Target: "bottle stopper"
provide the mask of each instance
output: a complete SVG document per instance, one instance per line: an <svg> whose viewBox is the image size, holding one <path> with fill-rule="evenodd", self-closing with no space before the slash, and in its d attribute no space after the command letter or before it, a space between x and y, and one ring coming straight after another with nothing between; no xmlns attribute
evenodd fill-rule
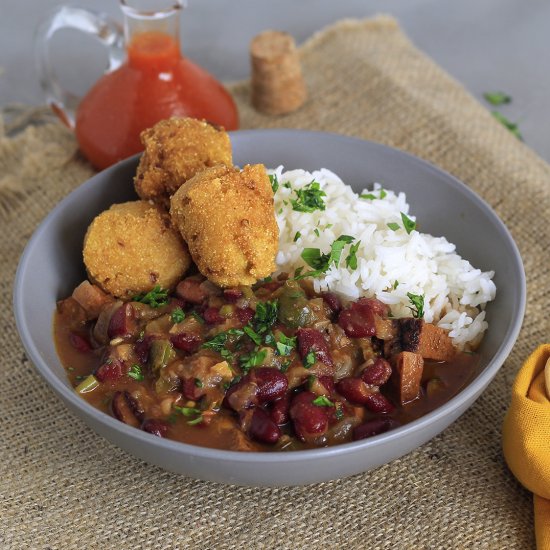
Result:
<svg viewBox="0 0 550 550"><path fill-rule="evenodd" d="M297 49L293 37L287 33L269 30L261 33L253 38L250 48L252 69L251 86L251 101L255 109L265 114L274 115L289 113L299 108L305 101L307 97L307 91L304 81Z"/></svg>

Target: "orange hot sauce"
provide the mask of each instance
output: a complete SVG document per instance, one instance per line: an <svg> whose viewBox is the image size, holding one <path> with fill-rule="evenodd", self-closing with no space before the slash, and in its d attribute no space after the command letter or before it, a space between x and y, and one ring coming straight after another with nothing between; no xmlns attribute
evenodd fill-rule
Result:
<svg viewBox="0 0 550 550"><path fill-rule="evenodd" d="M127 47L128 59L120 68L102 77L92 88L77 108L75 131L82 152L97 169L103 169L118 161L141 151L140 133L160 120L174 116L185 116L203 119L231 130L238 129L238 115L236 107L230 95L220 83L204 70L181 55L177 39L160 31L135 33Z"/></svg>

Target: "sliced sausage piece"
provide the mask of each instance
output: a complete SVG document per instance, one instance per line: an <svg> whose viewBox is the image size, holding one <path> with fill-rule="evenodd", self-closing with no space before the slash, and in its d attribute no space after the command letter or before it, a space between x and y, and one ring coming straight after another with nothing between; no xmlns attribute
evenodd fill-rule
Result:
<svg viewBox="0 0 550 550"><path fill-rule="evenodd" d="M456 355L456 349L453 344L451 339L445 330L430 323L426 323L421 319L403 319L400 321L402 350L419 354L425 359L430 359L438 361L449 361Z"/></svg>
<svg viewBox="0 0 550 550"><path fill-rule="evenodd" d="M86 312L88 320L97 319L101 311L105 304L113 302L114 298L95 285L91 284L87 279L74 289L72 296L82 307Z"/></svg>
<svg viewBox="0 0 550 550"><path fill-rule="evenodd" d="M395 356L395 362L392 375L392 380L397 392L397 396L401 405L414 400L419 397L420 391L420 386L424 363L422 355L404 351Z"/></svg>

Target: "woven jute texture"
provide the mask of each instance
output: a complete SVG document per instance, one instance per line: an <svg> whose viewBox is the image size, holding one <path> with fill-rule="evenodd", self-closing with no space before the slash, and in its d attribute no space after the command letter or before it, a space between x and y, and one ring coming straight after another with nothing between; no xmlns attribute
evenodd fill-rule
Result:
<svg viewBox="0 0 550 550"><path fill-rule="evenodd" d="M494 381L472 408L442 434L405 457L369 473L304 488L242 488L197 481L165 472L133 458L93 433L65 409L34 370L24 352L15 329L10 300L16 263L29 236L50 209L93 172L78 154L73 136L41 111L8 112L0 141L0 294L2 298L0 383L0 549L191 548L419 548L533 548L531 496L513 479L502 459L500 429L514 375L527 354L549 335L548 296L549 273L545 250L550 241L550 167L494 120L488 111L408 41L394 20L384 17L370 20L341 22L313 37L299 50L310 97L298 112L279 118L257 115L248 104L249 87L245 81L231 87L239 104L243 128L290 127L324 130L363 137L407 150L453 173L489 202L509 227L522 253L528 280L528 304L525 322L516 347Z"/></svg>

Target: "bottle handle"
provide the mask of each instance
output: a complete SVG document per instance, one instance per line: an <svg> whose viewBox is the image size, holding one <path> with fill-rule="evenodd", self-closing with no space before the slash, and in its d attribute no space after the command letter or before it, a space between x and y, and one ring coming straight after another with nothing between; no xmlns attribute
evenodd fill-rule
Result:
<svg viewBox="0 0 550 550"><path fill-rule="evenodd" d="M40 23L36 30L34 40L35 60L41 86L46 96L47 102L64 124L73 130L75 123L75 111L81 98L62 87L53 68L50 50L50 40L58 30L67 28L79 30L93 36L106 46L108 53L108 65L105 72L111 72L121 65L125 57L123 32L118 23L105 14L91 11L86 9L68 6L61 6L53 11L50 16Z"/></svg>

